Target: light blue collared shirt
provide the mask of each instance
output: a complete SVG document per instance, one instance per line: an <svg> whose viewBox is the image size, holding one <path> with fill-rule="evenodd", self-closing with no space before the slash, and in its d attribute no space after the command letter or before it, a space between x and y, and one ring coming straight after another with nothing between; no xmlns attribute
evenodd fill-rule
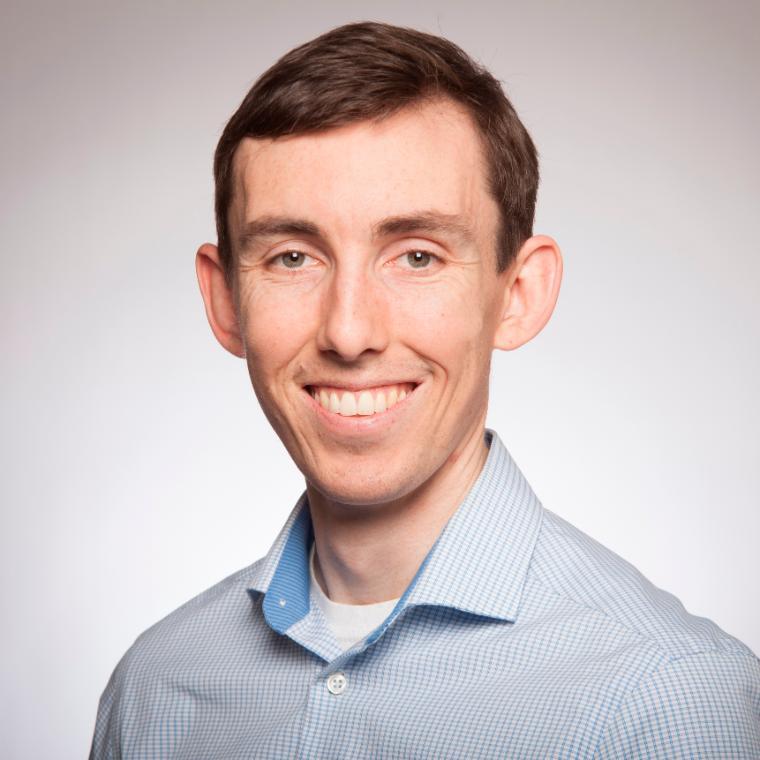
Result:
<svg viewBox="0 0 760 760"><path fill-rule="evenodd" d="M485 430L489 451L482 473L435 543L386 621L351 648L342 652L310 592L308 556L313 536L307 500L302 495L266 556L196 597L142 634L119 662L100 701L91 758L227 760L273 758L760 758L760 662L750 649L709 620L689 614L675 597L651 584L633 566L545 508L540 503L496 434Z"/></svg>

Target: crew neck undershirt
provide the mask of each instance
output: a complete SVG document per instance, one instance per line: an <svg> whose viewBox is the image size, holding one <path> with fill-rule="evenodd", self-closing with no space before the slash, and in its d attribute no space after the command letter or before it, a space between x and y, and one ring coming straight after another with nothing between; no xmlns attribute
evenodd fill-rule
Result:
<svg viewBox="0 0 760 760"><path fill-rule="evenodd" d="M359 641L381 624L390 613L398 602L398 598L370 604L348 604L334 602L325 594L316 578L314 566L315 546L312 542L309 559L310 575L310 589L316 600L326 620L328 626L335 636L342 649L346 650Z"/></svg>

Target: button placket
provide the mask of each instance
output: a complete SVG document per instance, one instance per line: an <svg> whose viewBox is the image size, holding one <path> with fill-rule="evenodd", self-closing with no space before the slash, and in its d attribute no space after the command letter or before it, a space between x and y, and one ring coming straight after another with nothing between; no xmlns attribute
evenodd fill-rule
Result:
<svg viewBox="0 0 760 760"><path fill-rule="evenodd" d="M338 671L328 676L326 685L329 692L334 695L338 695L343 693L347 686L347 678L343 672Z"/></svg>

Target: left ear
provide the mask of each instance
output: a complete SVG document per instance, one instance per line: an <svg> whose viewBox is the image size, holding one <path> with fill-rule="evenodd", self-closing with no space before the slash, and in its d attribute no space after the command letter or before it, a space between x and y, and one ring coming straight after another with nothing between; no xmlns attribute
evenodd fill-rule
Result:
<svg viewBox="0 0 760 760"><path fill-rule="evenodd" d="M232 354L240 358L245 358L245 347L239 324L234 295L225 275L218 248L210 243L203 243L196 252L196 273L203 299L208 321L215 336L221 345Z"/></svg>
<svg viewBox="0 0 760 760"><path fill-rule="evenodd" d="M557 301L563 269L562 256L558 245L552 238L544 235L535 235L524 242L506 275L501 321L497 327L494 340L494 347L504 350L512 350L524 344L538 334L550 318Z"/></svg>

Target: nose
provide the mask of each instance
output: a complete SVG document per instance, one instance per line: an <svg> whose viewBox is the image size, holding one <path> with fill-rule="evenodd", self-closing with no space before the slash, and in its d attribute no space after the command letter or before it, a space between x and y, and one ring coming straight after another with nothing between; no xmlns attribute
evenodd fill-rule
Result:
<svg viewBox="0 0 760 760"><path fill-rule="evenodd" d="M318 348L323 351L332 352L347 362L355 361L367 351L382 352L388 345L389 316L386 299L382 284L374 279L371 272L366 271L360 265L337 266L328 284L321 305L322 312L317 339Z"/></svg>

